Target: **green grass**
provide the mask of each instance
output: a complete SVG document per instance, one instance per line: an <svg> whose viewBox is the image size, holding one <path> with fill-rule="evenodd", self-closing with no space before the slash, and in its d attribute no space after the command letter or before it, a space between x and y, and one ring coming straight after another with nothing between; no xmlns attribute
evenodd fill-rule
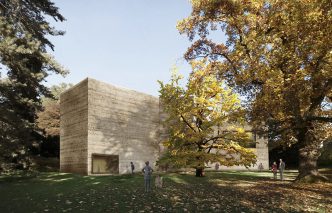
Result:
<svg viewBox="0 0 332 213"><path fill-rule="evenodd" d="M154 189L149 193L144 193L143 184L143 178L140 174L130 175L92 177L61 173L41 173L36 176L0 176L0 212L124 212L244 212L300 212L304 211L327 212L332 208L332 183L308 184L295 184L291 182L297 175L296 171L287 171L285 181L273 180L271 172L224 172L207 172L206 177L197 178L190 174L163 174L164 184L163 189ZM332 174L331 170L324 170L328 174Z"/></svg>

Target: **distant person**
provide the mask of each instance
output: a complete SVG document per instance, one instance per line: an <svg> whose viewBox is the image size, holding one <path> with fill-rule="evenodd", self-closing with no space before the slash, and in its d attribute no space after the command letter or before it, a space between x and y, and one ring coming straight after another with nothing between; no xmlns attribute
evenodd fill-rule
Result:
<svg viewBox="0 0 332 213"><path fill-rule="evenodd" d="M215 170L218 171L219 169L219 165L220 167L219 163L216 163L215 166Z"/></svg>
<svg viewBox="0 0 332 213"><path fill-rule="evenodd" d="M279 167L280 179L283 180L283 175L285 167L285 161L284 163L282 159L280 159Z"/></svg>
<svg viewBox="0 0 332 213"><path fill-rule="evenodd" d="M264 168L262 163L260 162L259 166L258 167L258 168L261 173Z"/></svg>
<svg viewBox="0 0 332 213"><path fill-rule="evenodd" d="M143 174L144 174L144 178L145 192L149 192L151 189L151 177L153 170L149 165L149 161L145 162L146 165L145 166L142 170Z"/></svg>
<svg viewBox="0 0 332 213"><path fill-rule="evenodd" d="M163 178L158 174L155 180L155 187L158 188L162 188L163 186Z"/></svg>
<svg viewBox="0 0 332 213"><path fill-rule="evenodd" d="M133 163L134 162L130 162L131 168L131 173L134 174L135 167Z"/></svg>
<svg viewBox="0 0 332 213"><path fill-rule="evenodd" d="M274 179L277 179L277 165L275 161L274 162L272 165L272 168L271 169L273 173L274 177Z"/></svg>

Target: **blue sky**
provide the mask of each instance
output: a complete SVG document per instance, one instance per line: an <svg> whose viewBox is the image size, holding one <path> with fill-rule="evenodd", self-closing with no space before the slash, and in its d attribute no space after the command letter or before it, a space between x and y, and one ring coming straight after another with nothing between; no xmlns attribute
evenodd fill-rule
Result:
<svg viewBox="0 0 332 213"><path fill-rule="evenodd" d="M156 80L168 81L170 77L170 70L172 66L177 65L182 75L187 76L190 71L188 64L183 58L183 54L190 45L186 36L179 34L176 28L176 22L190 15L191 7L188 0L102 0L95 1L87 0L54 0L55 4L60 8L60 12L66 17L67 21L53 24L57 29L66 30L66 35L49 38L55 46L55 52L52 53L59 62L71 72L64 78L54 74L47 78L46 85L51 86L63 82L75 84L88 77L103 81L108 83L158 96L159 85Z"/></svg>

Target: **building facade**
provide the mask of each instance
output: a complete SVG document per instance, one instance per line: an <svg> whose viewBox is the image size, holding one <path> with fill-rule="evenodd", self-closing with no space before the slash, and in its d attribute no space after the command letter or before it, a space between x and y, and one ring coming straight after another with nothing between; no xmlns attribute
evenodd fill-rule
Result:
<svg viewBox="0 0 332 213"><path fill-rule="evenodd" d="M145 161L149 161L153 167L163 148L160 144L164 135L161 123L161 117L163 117L159 104L159 99L153 96L127 89L117 87L89 78L88 78L61 94L60 99L60 171L88 175L117 174L123 174L131 172L130 166L130 162L133 162L137 171L142 169ZM254 150L257 154L258 163L262 163L266 170L268 167L268 153L267 142L263 139L259 139L255 149ZM246 169L242 167L229 167L226 169Z"/></svg>

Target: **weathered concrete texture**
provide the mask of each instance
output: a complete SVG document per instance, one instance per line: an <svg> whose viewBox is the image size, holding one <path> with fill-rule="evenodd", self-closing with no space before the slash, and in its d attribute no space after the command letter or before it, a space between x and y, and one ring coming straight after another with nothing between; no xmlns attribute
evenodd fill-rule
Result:
<svg viewBox="0 0 332 213"><path fill-rule="evenodd" d="M263 167L262 169L264 170L268 170L269 168L269 157L268 146L268 142L266 138L258 137L257 136L256 143L256 151L257 161L256 165L253 166L253 169L259 170L258 166L261 162Z"/></svg>
<svg viewBox="0 0 332 213"><path fill-rule="evenodd" d="M88 138L88 87L87 80L85 80L71 88L64 93L60 97L60 112L61 116L60 123L60 172L69 172L83 174L88 174L87 170L88 160L87 162Z"/></svg>
<svg viewBox="0 0 332 213"><path fill-rule="evenodd" d="M60 98L61 121L60 146L60 171L90 175L97 171L122 174L130 172L130 162L132 161L136 167L135 171L140 171L143 167L145 161L149 161L153 167L163 148L160 143L165 136L165 128L163 128L160 121L165 118L165 114L161 112L158 98L153 96L131 90L120 88L88 78L62 94ZM268 168L268 150L264 140L255 149L258 155L258 162L263 162L264 168ZM103 161L103 157L113 159L111 163L107 166L107 160ZM231 167L228 169L242 169L235 167ZM107 167L112 168L110 171ZM95 160L93 165L93 157Z"/></svg>
<svg viewBox="0 0 332 213"><path fill-rule="evenodd" d="M88 127L88 174L91 174L91 165L92 161L91 157L93 153L107 154L112 155L119 155L119 174L130 173L130 162L132 161L136 167L136 170L143 168L144 162L149 160L153 166L159 155L159 139L158 135L159 125L159 102L158 98L134 91L120 88L91 79L88 79L88 102L89 106L88 115L89 122Z"/></svg>

